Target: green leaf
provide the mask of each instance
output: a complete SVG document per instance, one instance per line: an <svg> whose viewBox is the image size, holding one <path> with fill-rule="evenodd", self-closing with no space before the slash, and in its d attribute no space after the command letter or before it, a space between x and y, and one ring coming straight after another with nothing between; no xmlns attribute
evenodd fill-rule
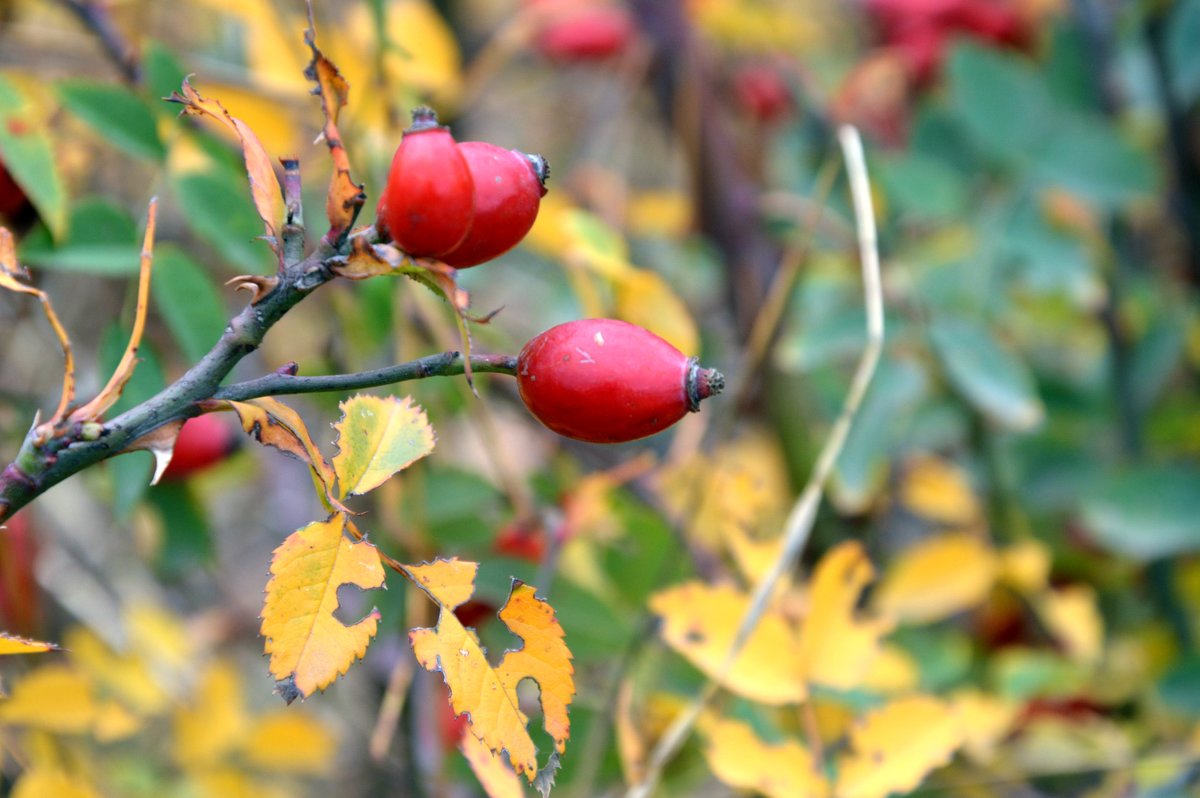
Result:
<svg viewBox="0 0 1200 798"><path fill-rule="evenodd" d="M967 205L967 186L961 173L939 159L912 153L881 162L880 177L890 196L900 211L924 219L955 218L960 217Z"/></svg>
<svg viewBox="0 0 1200 798"><path fill-rule="evenodd" d="M84 272L105 275L132 275L137 273L140 265L140 246L138 242L136 224L132 217L122 209L102 199L92 198L77 202L70 210L69 235L56 246L46 231L34 230L22 243L19 254L24 262L45 269Z"/></svg>
<svg viewBox="0 0 1200 798"><path fill-rule="evenodd" d="M1137 468L1113 474L1092 485L1083 501L1083 518L1094 537L1107 548L1140 560L1146 560L1200 550L1200 468L1179 466L1175 467L1161 466Z"/></svg>
<svg viewBox="0 0 1200 798"><path fill-rule="evenodd" d="M1166 52L1167 64L1173 80L1172 91L1181 103L1188 105L1200 98L1200 48L1196 47L1200 39L1200 0L1179 0L1171 11L1166 39Z"/></svg>
<svg viewBox="0 0 1200 798"><path fill-rule="evenodd" d="M361 495L379 486L395 474L431 452L434 446L433 431L422 409L409 398L381 397L358 395L340 404L344 416L336 424L338 453L333 459L333 466L338 478L338 496Z"/></svg>
<svg viewBox="0 0 1200 798"><path fill-rule="evenodd" d="M152 107L161 113L174 117L178 116L179 105L154 100L170 96L172 92L179 90L188 73L172 52L162 43L156 40L147 40L142 45L142 58L143 78Z"/></svg>
<svg viewBox="0 0 1200 798"><path fill-rule="evenodd" d="M1200 716L1200 657L1194 654L1180 661L1158 681L1156 687L1162 705L1174 714L1180 714L1195 718Z"/></svg>
<svg viewBox="0 0 1200 798"><path fill-rule="evenodd" d="M148 489L147 500L161 513L163 535L155 564L168 575L184 576L197 565L208 565L214 561L215 551L210 528L203 506L191 488L186 483L164 483Z"/></svg>
<svg viewBox="0 0 1200 798"><path fill-rule="evenodd" d="M59 172L51 138L44 122L34 113L31 103L4 77L0 75L0 156L14 180L21 186L54 238L61 238L67 230L67 199L63 182Z"/></svg>
<svg viewBox="0 0 1200 798"><path fill-rule="evenodd" d="M262 233L262 226L244 186L236 183L232 175L223 171L189 173L173 177L173 190L183 216L192 230L214 248L226 262L247 273L260 273L274 268L274 259L266 245L256 240Z"/></svg>
<svg viewBox="0 0 1200 798"><path fill-rule="evenodd" d="M115 146L133 155L161 161L165 156L165 149L158 134L155 117L144 101L131 91L115 84L83 80L67 80L57 86L65 107L89 125Z"/></svg>
<svg viewBox="0 0 1200 798"><path fill-rule="evenodd" d="M225 305L212 280L203 268L177 247L161 246L156 250L152 284L152 292L157 307L189 362L196 362L207 353L222 334L226 323Z"/></svg>
<svg viewBox="0 0 1200 798"><path fill-rule="evenodd" d="M1054 115L1055 134L1039 145L1032 154L1034 177L1044 184L1064 187L1103 208L1115 209L1128 201L1150 196L1157 186L1156 166L1148 155L1130 144L1108 123L1099 117L1065 112Z"/></svg>
<svg viewBox="0 0 1200 798"><path fill-rule="evenodd" d="M968 319L948 317L934 320L929 329L930 339L951 383L979 410L1000 424L1018 430L1028 430L1040 423L1044 415L1044 408L1037 394L1032 375L1017 355L995 338L989 330Z"/></svg>
<svg viewBox="0 0 1200 798"><path fill-rule="evenodd" d="M961 43L953 49L948 60L947 73L952 103L966 131L985 152L1007 159L1019 159L1028 156L1052 131L1053 105L1043 80L1031 66L1017 56L1005 54L972 43Z"/></svg>

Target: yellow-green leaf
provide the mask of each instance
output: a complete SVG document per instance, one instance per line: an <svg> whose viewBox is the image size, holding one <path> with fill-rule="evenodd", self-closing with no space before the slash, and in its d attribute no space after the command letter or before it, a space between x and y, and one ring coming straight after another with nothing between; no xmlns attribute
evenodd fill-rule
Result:
<svg viewBox="0 0 1200 798"><path fill-rule="evenodd" d="M930 537L905 550L888 568L874 597L874 605L878 611L904 622L929 623L941 620L979 605L987 599L999 574L1000 562L996 552L976 534L959 532Z"/></svg>
<svg viewBox="0 0 1200 798"><path fill-rule="evenodd" d="M850 734L850 752L839 760L836 794L841 798L883 798L893 793L906 793L916 788L930 771L947 763L965 738L956 706L928 696L916 695L896 700L870 713L855 726Z"/></svg>
<svg viewBox="0 0 1200 798"><path fill-rule="evenodd" d="M666 643L711 678L717 678L741 622L750 604L750 596L731 586L714 586L694 581L660 591L649 599L649 608L662 619L660 633ZM802 701L808 695L802 673L797 667L801 652L794 631L781 614L767 610L734 663L724 683L726 688L748 699L770 705L780 705Z"/></svg>
<svg viewBox="0 0 1200 798"><path fill-rule="evenodd" d="M270 657L270 672L277 681L281 695L289 703L297 697L308 697L316 690L325 688L363 654L377 630L379 614L375 609L356 624L346 626L333 616L338 606L338 588L344 584L352 584L366 590L383 585L384 573L378 550L367 542L351 543L345 536L346 516L336 512L329 520L310 524L291 534L274 552L262 615L261 632L266 639L265 651Z"/></svg>
<svg viewBox="0 0 1200 798"><path fill-rule="evenodd" d="M557 753L563 753L570 734L568 709L575 692L571 655L552 607L535 595L534 588L515 579L509 597L498 615L511 632L524 641L520 649L508 651L497 667L492 668L474 630L463 626L452 610L471 596L477 565L456 560L438 560L432 563L406 567L409 574L441 608L437 627L411 630L410 640L419 663L428 670L441 672L449 689L454 714L469 713L471 731L493 754L505 749L515 770L532 782L538 775L536 748L526 726L528 719L520 707L516 690L518 683L527 678L538 683L545 730L555 742ZM556 761L552 754L549 769Z"/></svg>
<svg viewBox="0 0 1200 798"><path fill-rule="evenodd" d="M434 434L423 410L408 397L403 399L360 395L341 403L342 417L335 426L338 436L338 453L333 459L333 466L338 478L338 494L340 498L367 493L382 484L393 475L431 452L434 447Z"/></svg>
<svg viewBox="0 0 1200 798"><path fill-rule="evenodd" d="M100 798L100 794L84 779L60 771L42 767L36 767L23 772L12 791L12 798Z"/></svg>
<svg viewBox="0 0 1200 798"><path fill-rule="evenodd" d="M748 724L728 719L714 719L701 722L701 731L705 738L704 754L714 775L724 783L739 789L751 790L771 798L827 798L830 794L830 786L808 749L795 740L772 744L762 742Z"/></svg>

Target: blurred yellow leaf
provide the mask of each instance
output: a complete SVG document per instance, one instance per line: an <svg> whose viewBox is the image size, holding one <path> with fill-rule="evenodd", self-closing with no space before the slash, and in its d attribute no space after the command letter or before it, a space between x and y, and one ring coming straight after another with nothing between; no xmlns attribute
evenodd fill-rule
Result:
<svg viewBox="0 0 1200 798"><path fill-rule="evenodd" d="M880 638L892 629L894 623L886 617L860 618L855 611L862 592L872 578L874 572L861 545L854 540L838 545L825 554L815 568L809 592L809 609L801 628L797 665L799 672L807 682L837 689L850 689L856 687L868 671L880 648Z"/></svg>
<svg viewBox="0 0 1200 798"><path fill-rule="evenodd" d="M309 697L316 689L323 689L348 669L352 662L361 657L377 629L379 614L375 609L357 623L347 627L333 615L339 604L337 590L344 584L353 584L365 590L380 587L385 579L378 549L364 541L352 544L346 537L347 516L336 512L329 520L310 524L291 534L274 552L262 615L261 632L266 639L265 651L270 657L270 673L278 681L281 694L288 703L300 696Z"/></svg>
<svg viewBox="0 0 1200 798"><path fill-rule="evenodd" d="M55 644L28 639L6 633L0 631L0 655L41 653L59 650L59 647Z"/></svg>
<svg viewBox="0 0 1200 798"><path fill-rule="evenodd" d="M855 726L850 735L851 752L840 758L836 791L839 798L883 798L892 793L903 793L915 789L930 771L947 763L966 737L956 709L953 705L928 696L916 695L895 700L869 713Z"/></svg>
<svg viewBox="0 0 1200 798"><path fill-rule="evenodd" d="M742 51L771 52L782 49L791 52L812 46L826 33L819 20L812 15L812 4L798 4L793 0L694 0L689 4L696 23L706 35L727 47Z"/></svg>
<svg viewBox="0 0 1200 798"><path fill-rule="evenodd" d="M937 523L955 526L967 526L977 521L981 515L978 502L965 473L953 464L934 456L923 455L910 458L905 466L899 492L899 501L913 513Z"/></svg>
<svg viewBox="0 0 1200 798"><path fill-rule="evenodd" d="M242 678L233 662L222 660L209 665L204 671L188 705L179 708L173 715L172 756L177 764L188 770L204 770L216 764L237 745L249 722L244 704Z"/></svg>
<svg viewBox="0 0 1200 798"><path fill-rule="evenodd" d="M566 249L558 257L573 259L600 275L612 280L618 279L634 268L629 262L629 248L624 236L597 216L587 211L571 208L566 211L561 220L569 237Z"/></svg>
<svg viewBox="0 0 1200 798"><path fill-rule="evenodd" d="M305 128L299 121L301 114L286 98L262 90L234 84L215 81L205 81L206 90L221 101L230 114L239 119L254 133L267 151L283 157L299 152L308 144L301 135ZM211 126L216 132L236 144L238 140L236 134L225 126ZM300 81L304 81L301 68L296 74ZM298 37L296 53L302 53ZM172 164L176 163L172 152ZM307 82L303 89L307 93Z"/></svg>
<svg viewBox="0 0 1200 798"><path fill-rule="evenodd" d="M0 722L65 734L81 734L90 731L96 716L96 706L90 681L84 674L64 664L52 663L36 668L12 686L10 698L0 703Z"/></svg>
<svg viewBox="0 0 1200 798"><path fill-rule="evenodd" d="M1033 604L1040 618L1055 639L1061 643L1070 657L1077 662L1088 664L1095 663L1103 653L1104 631L1103 619L1098 608L1095 592L1090 586L1076 584L1057 589L1047 589L1033 599Z"/></svg>
<svg viewBox="0 0 1200 798"><path fill-rule="evenodd" d="M473 734L464 732L460 748L488 798L521 798L525 793L518 776L508 764L499 756L495 754L480 740Z"/></svg>
<svg viewBox="0 0 1200 798"><path fill-rule="evenodd" d="M195 651L195 646L187 631L177 617L157 606L146 603L138 603L131 606L125 614L127 631L133 648L146 657L160 663L174 672L179 673L191 667Z"/></svg>
<svg viewBox="0 0 1200 798"><path fill-rule="evenodd" d="M1032 595L1047 587L1051 564L1051 553L1044 543L1032 539L1024 539L1000 551L1000 580L1024 595Z"/></svg>
<svg viewBox="0 0 1200 798"><path fill-rule="evenodd" d="M338 496L359 495L369 492L417 460L429 454L434 449L434 434L423 410L408 397L403 398L358 395L338 405L343 415L336 424L338 452L331 462L338 478Z"/></svg>
<svg viewBox="0 0 1200 798"><path fill-rule="evenodd" d="M232 766L220 766L190 773L191 789L185 794L199 798L294 798L294 792L281 785L255 777Z"/></svg>
<svg viewBox="0 0 1200 798"><path fill-rule="evenodd" d="M55 770L44 768L32 768L22 773L11 793L11 798L101 798L101 794L83 779Z"/></svg>
<svg viewBox="0 0 1200 798"><path fill-rule="evenodd" d="M1018 714L1019 706L1014 702L986 694L974 688L967 688L954 693L950 698L957 709L965 736L964 751L974 761L980 764L987 764L994 760L996 745L1007 736Z"/></svg>
<svg viewBox="0 0 1200 798"><path fill-rule="evenodd" d="M127 738L131 736L142 728L142 719L129 711L119 703L111 699L105 701L97 707L93 727L93 733L96 739L101 742L110 742Z"/></svg>
<svg viewBox="0 0 1200 798"><path fill-rule="evenodd" d="M522 243L542 256L553 259L560 259L565 257L574 240L568 221L574 211L574 206L562 193L552 191L542 198L534 224Z"/></svg>
<svg viewBox="0 0 1200 798"><path fill-rule="evenodd" d="M689 231L692 223L692 199L683 191L662 190L640 192L630 198L626 213L627 224L631 233L638 235L677 238L681 237Z"/></svg>
<svg viewBox="0 0 1200 798"><path fill-rule="evenodd" d="M705 738L704 754L714 775L724 783L736 788L755 791L771 798L825 798L830 795L830 786L809 751L796 740L788 740L773 745L761 741L748 724L726 719L713 719L701 722L700 729Z"/></svg>
<svg viewBox="0 0 1200 798"><path fill-rule="evenodd" d="M665 642L711 678L717 677L750 602L748 595L731 586L715 586L693 581L659 591L649 599L649 608L662 619L660 633ZM793 629L779 613L768 610L734 663L724 684L731 691L751 700L770 705L779 705L800 702L807 696L806 686L797 667L800 651Z"/></svg>
<svg viewBox="0 0 1200 798"><path fill-rule="evenodd" d="M70 652L71 660L106 692L121 699L128 707L142 714L154 715L166 710L170 700L169 695L141 652L116 653L92 632L84 627L74 627L64 635L64 645Z"/></svg>
<svg viewBox="0 0 1200 798"><path fill-rule="evenodd" d="M873 604L879 611L903 622L914 623L928 623L938 621L974 607L984 602L994 585L999 569L999 561L995 552L976 535L969 533L950 533L926 538L904 551L888 568L875 594Z"/></svg>
<svg viewBox="0 0 1200 798"><path fill-rule="evenodd" d="M869 692L885 694L907 693L916 689L920 681L920 671L917 661L903 649L893 644L883 643L863 678L861 688Z"/></svg>
<svg viewBox="0 0 1200 798"><path fill-rule="evenodd" d="M687 356L698 355L700 343L699 333L687 307L670 286L660 275L651 271L631 268L614 278L615 298L615 317L647 329L668 341Z"/></svg>
<svg viewBox="0 0 1200 798"><path fill-rule="evenodd" d="M638 784L644 779L648 741L633 717L634 690L632 681L628 678L623 678L619 686L613 713L615 742L623 776L627 785Z"/></svg>
<svg viewBox="0 0 1200 798"><path fill-rule="evenodd" d="M289 709L266 714L253 722L239 748L246 762L258 769L283 775L291 774L317 776L329 774L337 751L335 737L325 725L312 716Z"/></svg>
<svg viewBox="0 0 1200 798"><path fill-rule="evenodd" d="M567 710L575 694L572 657L563 639L564 633L550 605L536 596L534 588L517 580L498 615L511 632L523 640L521 648L507 651L497 667L492 668L474 630L462 626L452 611L472 595L477 564L454 559L406 567L407 573L440 607L437 627L411 630L409 637L416 657L424 669L441 672L450 691L451 705L456 715L468 712L471 730L493 753L505 749L515 770L532 782L538 774L535 744L526 728L528 717L521 711L516 691L518 683L527 678L538 683L544 728L554 740L557 754L563 753L571 729ZM556 767L556 755L552 755L548 768Z"/></svg>

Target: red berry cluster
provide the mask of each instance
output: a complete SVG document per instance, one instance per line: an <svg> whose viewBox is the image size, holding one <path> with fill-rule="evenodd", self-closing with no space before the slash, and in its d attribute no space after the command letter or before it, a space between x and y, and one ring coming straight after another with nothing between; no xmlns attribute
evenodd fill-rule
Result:
<svg viewBox="0 0 1200 798"><path fill-rule="evenodd" d="M417 108L413 113L413 124L405 131L392 162L387 182L378 209L378 226L402 249L413 257L434 257L455 268L468 268L495 258L511 249L522 240L535 222L549 169L544 159L484 142L456 142L448 129L438 124L437 116L430 108Z"/></svg>

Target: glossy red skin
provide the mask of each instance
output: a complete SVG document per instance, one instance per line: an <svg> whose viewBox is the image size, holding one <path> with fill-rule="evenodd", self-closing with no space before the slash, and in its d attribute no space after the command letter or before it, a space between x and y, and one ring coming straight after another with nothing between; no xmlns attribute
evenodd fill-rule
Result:
<svg viewBox="0 0 1200 798"><path fill-rule="evenodd" d="M587 442L614 443L635 440L662 431L684 416L690 410L685 382L690 365L688 357L665 340L640 327L613 319L585 319L558 325L530 340L518 356L517 378L521 397L531 413L550 429L562 435Z"/></svg>
<svg viewBox="0 0 1200 798"><path fill-rule="evenodd" d="M12 215L23 208L27 202L27 198L23 190L15 181L1 162L0 165L0 215Z"/></svg>
<svg viewBox="0 0 1200 798"><path fill-rule="evenodd" d="M474 188L469 168L449 130L436 127L406 131L392 161L386 186L378 208L378 217L395 243L413 257L437 257L457 247L467 235L474 216Z"/></svg>
<svg viewBox="0 0 1200 798"><path fill-rule="evenodd" d="M735 96L742 109L753 118L764 123L774 122L786 117L794 108L791 90L787 83L775 68L767 64L746 64L737 69L733 76L733 87Z"/></svg>
<svg viewBox="0 0 1200 798"><path fill-rule="evenodd" d="M550 59L563 62L602 60L624 51L633 40L637 26L628 10L620 6L604 5L594 5L553 18L539 31L534 44L540 53Z"/></svg>
<svg viewBox="0 0 1200 798"><path fill-rule="evenodd" d="M6 521L0 529L0 630L26 636L35 636L40 611L38 590L34 574L37 557L37 547L32 529L25 513L18 513Z"/></svg>
<svg viewBox="0 0 1200 798"><path fill-rule="evenodd" d="M440 260L456 268L468 268L496 258L516 246L530 230L536 220L541 198L546 192L537 175L533 165L524 154L484 142L462 142L458 148L470 171L474 188L474 216L469 232L458 246L440 256Z"/></svg>
<svg viewBox="0 0 1200 798"><path fill-rule="evenodd" d="M225 459L239 447L240 436L226 420L217 414L204 414L185 421L176 442L172 460L161 476L162 481L180 481Z"/></svg>

